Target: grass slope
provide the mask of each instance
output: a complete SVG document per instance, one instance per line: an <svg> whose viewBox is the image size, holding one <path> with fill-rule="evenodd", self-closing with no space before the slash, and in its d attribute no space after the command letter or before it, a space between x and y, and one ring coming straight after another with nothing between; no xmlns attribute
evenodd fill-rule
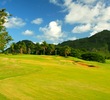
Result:
<svg viewBox="0 0 110 100"><path fill-rule="evenodd" d="M0 55L0 100L109 100L110 98L110 77L109 79L110 72L110 61L108 61L104 64L99 63L95 62L90 62L81 60L74 58L68 57L70 58L65 58L57 56L46 56L26 55ZM88 65L92 65L97 67L88 67Z"/></svg>

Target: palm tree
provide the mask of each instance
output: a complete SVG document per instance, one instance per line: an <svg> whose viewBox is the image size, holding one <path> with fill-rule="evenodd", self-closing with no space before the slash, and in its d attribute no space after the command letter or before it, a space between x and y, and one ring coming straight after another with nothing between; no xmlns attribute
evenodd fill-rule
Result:
<svg viewBox="0 0 110 100"><path fill-rule="evenodd" d="M39 43L36 43L35 46L36 54L40 54L39 53L41 49L41 47Z"/></svg>
<svg viewBox="0 0 110 100"><path fill-rule="evenodd" d="M24 42L20 41L20 43L18 45L19 51L20 49L20 54L22 54L26 52L26 44Z"/></svg>
<svg viewBox="0 0 110 100"><path fill-rule="evenodd" d="M16 48L16 44L13 42L10 47L11 51L11 53L15 53Z"/></svg>
<svg viewBox="0 0 110 100"><path fill-rule="evenodd" d="M64 53L65 57L67 57L69 53L70 55L71 51L71 48L68 46L64 46L63 49L64 49Z"/></svg>
<svg viewBox="0 0 110 100"><path fill-rule="evenodd" d="M47 48L47 50L50 55L55 51L55 47L54 44L49 44Z"/></svg>
<svg viewBox="0 0 110 100"><path fill-rule="evenodd" d="M48 46L48 45L45 40L44 42L42 42L41 46L43 50L43 54L45 55L46 50Z"/></svg>

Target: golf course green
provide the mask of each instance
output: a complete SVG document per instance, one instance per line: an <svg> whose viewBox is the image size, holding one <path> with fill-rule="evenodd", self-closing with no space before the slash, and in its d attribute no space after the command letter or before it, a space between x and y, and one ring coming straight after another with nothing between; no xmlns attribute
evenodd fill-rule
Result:
<svg viewBox="0 0 110 100"><path fill-rule="evenodd" d="M71 57L67 57L67 58L59 56L55 56L37 55L5 55L1 54L0 57L0 100L110 100L110 61L108 60L107 59L106 63L102 63L86 61Z"/></svg>

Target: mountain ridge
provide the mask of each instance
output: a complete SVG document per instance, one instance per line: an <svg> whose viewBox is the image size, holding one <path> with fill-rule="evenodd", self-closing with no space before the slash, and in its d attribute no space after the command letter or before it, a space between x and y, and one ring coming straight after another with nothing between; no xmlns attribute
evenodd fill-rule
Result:
<svg viewBox="0 0 110 100"><path fill-rule="evenodd" d="M86 50L86 51L95 52L99 52L108 54L110 51L110 31L106 30L102 30L104 31L99 32L94 35L90 37L83 38L75 40L72 41L72 40L65 41L60 44L57 45L62 46L63 46L67 45L75 49Z"/></svg>

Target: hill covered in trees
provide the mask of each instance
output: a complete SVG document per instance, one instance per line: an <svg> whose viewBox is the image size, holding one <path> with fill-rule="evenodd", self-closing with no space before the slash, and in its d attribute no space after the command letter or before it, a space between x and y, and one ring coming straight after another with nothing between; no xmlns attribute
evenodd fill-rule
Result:
<svg viewBox="0 0 110 100"><path fill-rule="evenodd" d="M67 45L72 48L81 50L82 51L86 51L99 53L103 55L109 56L110 48L110 31L106 30L103 30L103 31L96 34L90 37L79 39L72 41L66 41L60 44L59 45L59 46L63 46Z"/></svg>

